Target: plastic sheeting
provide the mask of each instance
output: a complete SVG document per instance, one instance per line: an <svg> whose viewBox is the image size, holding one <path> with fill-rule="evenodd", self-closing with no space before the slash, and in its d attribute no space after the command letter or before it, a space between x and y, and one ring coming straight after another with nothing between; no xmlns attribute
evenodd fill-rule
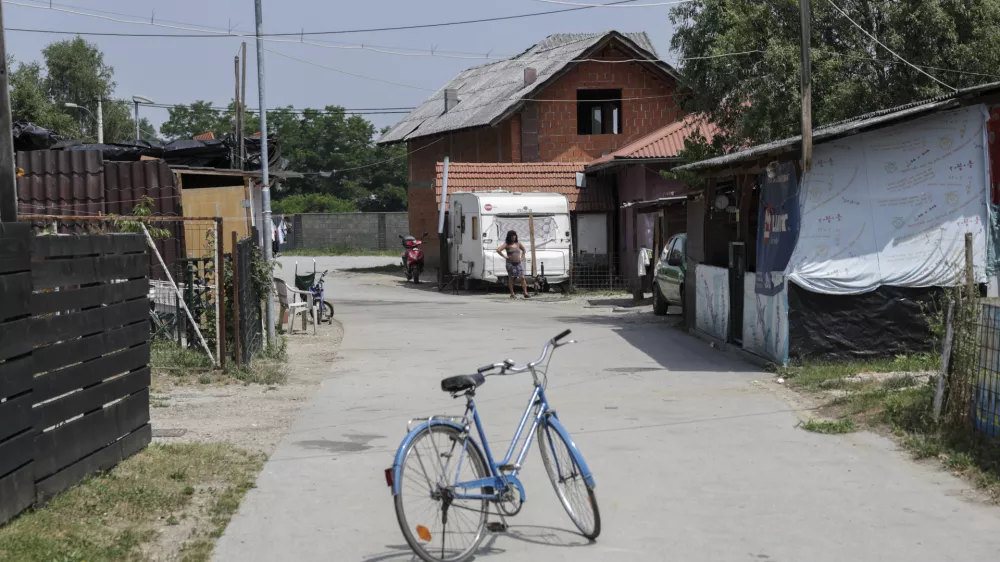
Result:
<svg viewBox="0 0 1000 562"><path fill-rule="evenodd" d="M869 292L883 285L906 287L953 286L964 281L964 238L967 231L973 234L975 276L979 282L987 278L987 196L984 106L976 105L815 147L812 172L804 178L801 192L802 224L798 242L789 264L788 279L815 293L854 294Z"/></svg>
<svg viewBox="0 0 1000 562"><path fill-rule="evenodd" d="M513 230L517 233L518 241L530 251L531 243L528 217L512 217L498 216L495 220L502 241L505 237L507 232ZM549 243L557 241L558 230L555 218L550 216L533 217L536 248L542 249Z"/></svg>

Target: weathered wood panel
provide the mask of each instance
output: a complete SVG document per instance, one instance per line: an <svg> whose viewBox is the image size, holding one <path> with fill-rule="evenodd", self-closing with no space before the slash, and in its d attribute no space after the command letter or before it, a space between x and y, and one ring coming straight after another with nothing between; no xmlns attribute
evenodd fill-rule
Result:
<svg viewBox="0 0 1000 562"><path fill-rule="evenodd" d="M62 315L37 318L31 318L27 328L28 338L32 346L38 346L88 335L94 334L149 318L149 299L137 299L132 301ZM0 355L4 345L0 342ZM2 328L0 328L0 338L2 338Z"/></svg>
<svg viewBox="0 0 1000 562"><path fill-rule="evenodd" d="M138 392L150 386L150 367L144 367L136 371L131 372L119 377L40 405L36 407L37 417L36 428L41 429L51 427L78 415L90 413L115 400Z"/></svg>
<svg viewBox="0 0 1000 562"><path fill-rule="evenodd" d="M151 441L151 426L146 424L119 440L81 459L67 467L43 479L38 480L35 485L36 491L36 500L39 505L44 505L55 495L73 486L88 475L107 470L146 447Z"/></svg>
<svg viewBox="0 0 1000 562"><path fill-rule="evenodd" d="M0 363L0 397L4 397L9 398L31 390L35 371L35 365L33 357L29 355L20 358L8 360L4 363Z"/></svg>
<svg viewBox="0 0 1000 562"><path fill-rule="evenodd" d="M0 403L0 442L34 425L34 413L32 410L33 398L31 393L27 393Z"/></svg>
<svg viewBox="0 0 1000 562"><path fill-rule="evenodd" d="M143 253L146 249L146 240L143 234L109 234L105 235L71 236L36 236L31 239L31 255L37 258L46 258L135 253Z"/></svg>
<svg viewBox="0 0 1000 562"><path fill-rule="evenodd" d="M28 290L31 309L36 315L62 311L77 310L92 307L103 304L112 304L145 296L148 292L148 279L137 279L121 283L108 283L79 289L31 294L31 286L29 278ZM0 292L2 292L2 285L0 285Z"/></svg>
<svg viewBox="0 0 1000 562"><path fill-rule="evenodd" d="M33 464L29 464L7 475L0 478L0 523L12 518L25 509L31 506L35 499L35 486Z"/></svg>
<svg viewBox="0 0 1000 562"><path fill-rule="evenodd" d="M30 253L29 249L30 227L28 223L8 223L2 223L0 230L0 274L25 271L30 270Z"/></svg>
<svg viewBox="0 0 1000 562"><path fill-rule="evenodd" d="M86 388L113 376L132 371L149 363L150 353L149 343L144 343L139 346L102 356L96 359L71 366L35 378L34 395L37 404L77 389Z"/></svg>
<svg viewBox="0 0 1000 562"><path fill-rule="evenodd" d="M113 443L125 435L138 429L149 421L149 391L145 389L119 402L61 426L37 435L34 442L35 466L36 477L44 478Z"/></svg>
<svg viewBox="0 0 1000 562"><path fill-rule="evenodd" d="M0 322L16 317L28 314L30 309L32 290L32 284L30 272L23 272L6 275L0 275Z"/></svg>
<svg viewBox="0 0 1000 562"><path fill-rule="evenodd" d="M39 374L54 371L64 366L90 360L115 351L126 349L148 341L148 320L140 321L107 331L77 339L60 342L38 350L34 355L34 360L37 368L35 372Z"/></svg>
<svg viewBox="0 0 1000 562"><path fill-rule="evenodd" d="M5 475L22 466L30 462L33 458L35 435L34 430L27 430L14 437L0 443L0 475Z"/></svg>
<svg viewBox="0 0 1000 562"><path fill-rule="evenodd" d="M148 275L148 256L144 253L47 260L32 264L32 273L34 288L36 290L75 285L80 285L112 280L140 278Z"/></svg>

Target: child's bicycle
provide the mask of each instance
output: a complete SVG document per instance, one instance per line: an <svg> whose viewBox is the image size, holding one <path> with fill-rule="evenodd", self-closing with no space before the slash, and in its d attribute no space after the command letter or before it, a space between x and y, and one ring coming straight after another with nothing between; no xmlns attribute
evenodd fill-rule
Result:
<svg viewBox="0 0 1000 562"><path fill-rule="evenodd" d="M537 434L542 460L559 499L571 519L585 537L594 541L601 531L600 516L594 492L595 482L586 462L545 398L547 371L553 349L574 341L558 342L571 332L567 330L546 343L540 357L528 365L517 366L510 360L480 368L476 374L453 376L441 381L442 390L455 397L466 396L467 404L464 416L438 416L410 421L420 423L409 431L398 449L392 467L385 470L387 484L391 487L398 521L407 543L420 558L428 562L461 562L473 557L487 530L501 533L507 529L505 516L517 515L525 499L524 488L518 477L533 437ZM531 371L535 388L505 456L501 462L495 462L474 401L476 390L490 373L499 369L494 375L505 375ZM500 521L487 523L490 504L495 504ZM514 461L514 450L526 427L527 435ZM476 428L480 443L469 433L473 423ZM545 367L536 370L545 361Z"/></svg>

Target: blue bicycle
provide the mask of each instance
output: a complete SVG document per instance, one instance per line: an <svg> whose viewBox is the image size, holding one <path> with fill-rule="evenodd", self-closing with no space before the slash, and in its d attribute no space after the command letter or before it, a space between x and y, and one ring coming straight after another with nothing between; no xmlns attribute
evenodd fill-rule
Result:
<svg viewBox="0 0 1000 562"><path fill-rule="evenodd" d="M464 416L436 416L410 421L407 434L396 453L392 467L385 470L386 481L392 490L398 522L408 544L419 557L428 562L461 562L473 557L487 530L500 533L507 529L505 516L517 515L525 500L525 490L518 477L533 437L537 434L543 463L559 499L571 519L585 537L593 541L601 532L600 516L594 490L594 479L581 454L546 399L547 372L553 350L574 341L558 343L571 332L567 330L546 343L539 359L524 366L517 366L510 360L480 368L476 374L454 376L442 380L441 389L456 398L464 396L467 402ZM506 375L530 371L534 384L533 392L504 459L498 463L494 459L474 401L476 391L495 370L494 375ZM496 505L500 522L487 523L490 504ZM527 433L516 459L512 462L514 451L527 427ZM482 448L470 433L472 423L476 428Z"/></svg>

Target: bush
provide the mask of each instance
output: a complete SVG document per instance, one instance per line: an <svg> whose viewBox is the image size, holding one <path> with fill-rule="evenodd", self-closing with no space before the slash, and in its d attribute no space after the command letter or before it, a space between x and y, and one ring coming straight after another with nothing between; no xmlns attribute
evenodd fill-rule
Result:
<svg viewBox="0 0 1000 562"><path fill-rule="evenodd" d="M276 201L272 205L272 213L279 214L321 213L340 212L354 212L358 211L357 207L353 202L342 200L331 195L315 194L306 194L292 195Z"/></svg>
<svg viewBox="0 0 1000 562"><path fill-rule="evenodd" d="M883 404L884 408L883 413L886 421L896 428L910 432L923 433L931 431L935 428L932 412L932 406L934 394L934 387L928 384L919 387L904 389L889 393L885 398ZM932 381L936 380L932 377Z"/></svg>

